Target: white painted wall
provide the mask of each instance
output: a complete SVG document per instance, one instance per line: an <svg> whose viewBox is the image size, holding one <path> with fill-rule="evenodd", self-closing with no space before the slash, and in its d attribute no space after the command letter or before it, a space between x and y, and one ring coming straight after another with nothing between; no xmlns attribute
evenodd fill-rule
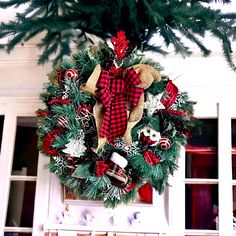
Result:
<svg viewBox="0 0 236 236"><path fill-rule="evenodd" d="M231 94L235 85L235 74L228 67L221 55L220 43L208 36L204 39L205 42L213 52L211 57L203 58L197 49L192 45L188 45L193 48L194 53L192 57L184 59L180 56L173 55L173 53L164 58L159 55L151 55L165 67L164 73L168 74L176 83L180 88L189 91L194 98L199 89L202 93L211 94L216 92L220 94L216 91L229 90ZM9 55L2 50L0 50L0 96L5 96L38 97L39 92L41 92L43 83L47 81L47 75L51 70L51 66L48 64L41 66L37 66L37 59L39 54L39 50L35 45L39 40L36 38L22 46L17 46L13 52ZM23 7L19 9L11 8L4 10L0 8L0 21L6 22L13 19L16 11L22 11ZM212 4L212 7L220 9L226 12L236 11L236 2L232 1L232 5ZM160 45L159 39L154 37L154 42ZM214 99L215 93L210 99ZM1 42L6 42L6 40L1 40ZM236 48L235 43L232 48ZM172 51L171 47L168 51Z"/></svg>
<svg viewBox="0 0 236 236"><path fill-rule="evenodd" d="M88 224L88 228L96 230L117 230L117 226L121 230L125 232L133 231L136 232L167 232L168 228L168 224L167 220L168 214L168 190L166 190L165 194L160 195L154 192L154 200L153 205L144 205L136 204L124 205L120 205L114 209L109 208L105 208L101 202L84 201L76 202L70 204L70 214L74 215L75 220L79 226L84 218L83 217L83 213L87 211L91 212L94 217L93 223ZM52 177L49 204L49 216L46 223L46 227L52 227L51 225L60 223L61 214L65 209L65 205L63 199L62 189L58 179L54 174ZM141 212L141 223L132 225L130 224L130 220L135 212ZM111 221L111 217L115 216L117 220L114 225ZM80 226L79 228L84 228Z"/></svg>

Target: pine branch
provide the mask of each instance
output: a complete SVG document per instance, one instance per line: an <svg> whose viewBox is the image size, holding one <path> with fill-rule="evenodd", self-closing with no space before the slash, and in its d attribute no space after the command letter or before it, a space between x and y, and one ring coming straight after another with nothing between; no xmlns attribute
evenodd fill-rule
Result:
<svg viewBox="0 0 236 236"><path fill-rule="evenodd" d="M8 2L6 1L1 1L0 4L0 8L6 9L6 8L14 6L15 7L19 7L19 6L28 2L30 2L30 0L20 0L22 1L16 0L9 0Z"/></svg>
<svg viewBox="0 0 236 236"><path fill-rule="evenodd" d="M196 44L200 49L203 52L204 56L208 56L209 55L211 51L204 46L200 40L196 37L195 36L193 33L187 30L180 29L179 31L190 40Z"/></svg>
<svg viewBox="0 0 236 236"><path fill-rule="evenodd" d="M181 41L180 37L177 36L171 28L167 25L167 26L160 29L160 33L163 37L167 47L171 44L173 44L175 49L176 53L180 53L183 57L192 55L188 47L185 46Z"/></svg>
<svg viewBox="0 0 236 236"><path fill-rule="evenodd" d="M25 0L19 1L15 0L3 1L0 0L0 8L17 7L28 4L24 12L16 15L16 20L0 24L0 39L11 36L5 48L7 52L11 52L17 44L23 44L40 33L45 33L37 47L43 48L42 54L39 58L39 64L43 64L52 58L55 62L60 61L66 56L70 56L72 52L72 43L76 42L78 47L87 46L87 42L91 44L91 39L85 35L94 35L105 41L120 30L124 30L130 42L130 49L138 48L138 50L151 51L163 54L166 53L164 49L150 43L154 35L164 40L167 47L174 46L175 51L183 56L190 56L191 52L187 44L184 44L181 36L189 40L199 47L205 56L209 55L210 51L204 44L204 37L206 33L211 33L223 43L221 48L226 60L231 68L235 70L235 66L232 58L231 43L231 38L235 37L235 31L236 13L224 13L219 10L211 9L211 3L216 2L224 4L230 4L231 0L188 0L184 1L174 0L170 1L166 0L161 1L157 0L150 1L146 0L115 0L111 1L97 0L80 0L76 1L68 0L63 1L59 0L49 0L45 1L37 0Z"/></svg>
<svg viewBox="0 0 236 236"><path fill-rule="evenodd" d="M231 3L231 0L215 0L215 2L219 2L222 3L227 4Z"/></svg>
<svg viewBox="0 0 236 236"><path fill-rule="evenodd" d="M213 2L217 2L225 4L227 4L231 3L231 0L191 0L192 3L198 2L209 3Z"/></svg>

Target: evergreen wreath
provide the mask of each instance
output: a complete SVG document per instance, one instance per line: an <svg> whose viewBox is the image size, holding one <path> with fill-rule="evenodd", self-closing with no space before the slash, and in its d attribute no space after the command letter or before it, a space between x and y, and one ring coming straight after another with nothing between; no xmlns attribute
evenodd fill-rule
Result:
<svg viewBox="0 0 236 236"><path fill-rule="evenodd" d="M186 92L180 92L169 78L160 74L162 68L160 64L134 51L130 52L128 46L129 42L124 32L119 30L116 37L110 38L114 48L105 43L101 43L97 46L93 46L74 55L69 60L65 60L49 74L49 82L45 84L46 92L40 94L46 108L37 110L39 145L40 151L50 158L49 169L58 176L60 180L71 192L75 196L81 199L102 200L106 207L113 207L121 203L129 203L133 201L142 187L148 184L161 194L168 183L168 177L177 169L180 147L186 145L188 135L193 122L192 116L194 102L190 101Z"/></svg>

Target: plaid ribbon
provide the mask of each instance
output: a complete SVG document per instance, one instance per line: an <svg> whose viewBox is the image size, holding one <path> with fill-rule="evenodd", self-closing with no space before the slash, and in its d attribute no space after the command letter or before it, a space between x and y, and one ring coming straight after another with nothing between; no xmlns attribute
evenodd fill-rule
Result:
<svg viewBox="0 0 236 236"><path fill-rule="evenodd" d="M171 115L181 116L182 117L187 116L189 115L181 111L175 110L174 110L170 107L173 105L177 98L178 94L178 89L173 83L171 80L169 80L166 87L164 94L164 95L161 100L162 104L165 106L167 112Z"/></svg>
<svg viewBox="0 0 236 236"><path fill-rule="evenodd" d="M130 103L133 107L137 106L139 99L143 92L143 88L135 87L141 83L141 81L133 68L132 68L127 71L124 77L122 73L111 73L108 71L102 69L100 77L96 85L98 89L97 94L103 105L105 109L105 113L100 132L100 137L106 137L109 142L113 142L118 136L122 136L125 132L127 127L127 122L128 118L127 113L126 102Z"/></svg>
<svg viewBox="0 0 236 236"><path fill-rule="evenodd" d="M173 83L171 80L169 80L166 87L164 94L164 95L161 100L161 102L165 107L167 109L173 104L177 97L178 93L178 89Z"/></svg>

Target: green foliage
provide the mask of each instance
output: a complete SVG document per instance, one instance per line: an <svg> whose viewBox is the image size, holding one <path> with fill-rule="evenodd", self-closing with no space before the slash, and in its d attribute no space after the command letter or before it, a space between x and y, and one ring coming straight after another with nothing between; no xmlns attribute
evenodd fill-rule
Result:
<svg viewBox="0 0 236 236"><path fill-rule="evenodd" d="M81 178L86 178L90 177L90 173L89 168L90 168L90 164L83 164L85 165L80 164L74 171L72 175L72 177Z"/></svg>
<svg viewBox="0 0 236 236"><path fill-rule="evenodd" d="M82 197L86 199L95 199L102 200L103 195L102 190L103 189L107 189L110 185L111 184L109 178L106 176L101 176L103 177L94 178L90 178L88 182L86 187L83 192Z"/></svg>
<svg viewBox="0 0 236 236"><path fill-rule="evenodd" d="M136 173L138 176L147 178L151 176L152 174L152 166L150 164L146 162L142 154L141 153L138 155L129 157L129 159L128 159L132 164L133 167L136 171Z"/></svg>
<svg viewBox="0 0 236 236"><path fill-rule="evenodd" d="M133 66L137 64L145 64L149 65L153 67L159 71L162 71L163 69L163 68L160 64L160 63L150 58L144 57L143 55L139 55L137 51L134 51L130 58L129 58L126 60L124 62L125 67L129 67Z"/></svg>
<svg viewBox="0 0 236 236"><path fill-rule="evenodd" d="M231 36L235 36L235 26L236 12L224 13L220 10L216 10L210 7L212 2L230 3L230 0L170 0L156 0L152 1L144 0L115 0L111 1L101 0L80 0L76 1L66 0L49 0L45 1L35 0L27 0L21 1L13 0L0 1L0 8L18 7L22 5L27 5L23 13L17 13L16 20L0 24L0 39L10 36L10 39L5 48L7 52L11 52L17 44L23 44L40 33L44 33L38 47L44 49L38 60L39 64L43 64L51 58L55 61L60 61L63 57L71 55L72 51L74 47L80 48L94 43L94 36L95 36L105 41L120 30L124 30L130 42L130 51L137 49L143 51L151 51L163 54L167 53L162 47L162 40L167 47L173 45L176 52L184 56L188 56L192 53L184 42L184 38L196 45L202 52L204 56L209 55L210 51L204 44L204 37L208 32L215 37L221 42L223 53L230 67L235 70L235 65L233 61L231 43ZM150 40L155 35L159 40L156 45L152 44ZM89 66L84 63L85 67Z"/></svg>
<svg viewBox="0 0 236 236"><path fill-rule="evenodd" d="M156 108L156 112L150 115L145 108L139 121L133 128L131 133L132 139L131 145L127 146L122 136L117 137L113 144L108 142L101 148L95 151L99 133L94 134L87 131L94 127L95 118L93 112L95 102L99 103L99 99L95 96L81 90L81 86L87 81L97 62L104 68L112 53L105 43L94 47L73 56L71 60L67 60L55 68L49 75L49 81L45 86L45 92L40 95L47 108L38 110L38 149L50 158L50 162L47 166L51 172L55 173L63 184L67 187L72 194L80 199L102 200L105 206L113 208L122 203L128 204L135 200L139 189L144 183L150 183L160 194L168 184L168 179L177 168L178 159L181 145L186 145L188 132L193 123L192 118L194 102L191 101L186 93L178 92L171 106L162 110ZM140 135L144 128L149 128L154 130L169 143L169 147L165 149L160 145L159 141L153 146L143 143ZM123 63L124 70L140 63L149 65L161 70L161 64L134 52ZM144 93L144 100L148 93L156 94L166 94L170 97L167 86L170 81L166 76L161 81L153 83ZM118 172L114 172L118 164L112 161L112 155L115 152L127 160L127 166L118 168ZM65 77L67 70L72 68L77 76L69 78ZM80 121L85 119L85 123Z"/></svg>

